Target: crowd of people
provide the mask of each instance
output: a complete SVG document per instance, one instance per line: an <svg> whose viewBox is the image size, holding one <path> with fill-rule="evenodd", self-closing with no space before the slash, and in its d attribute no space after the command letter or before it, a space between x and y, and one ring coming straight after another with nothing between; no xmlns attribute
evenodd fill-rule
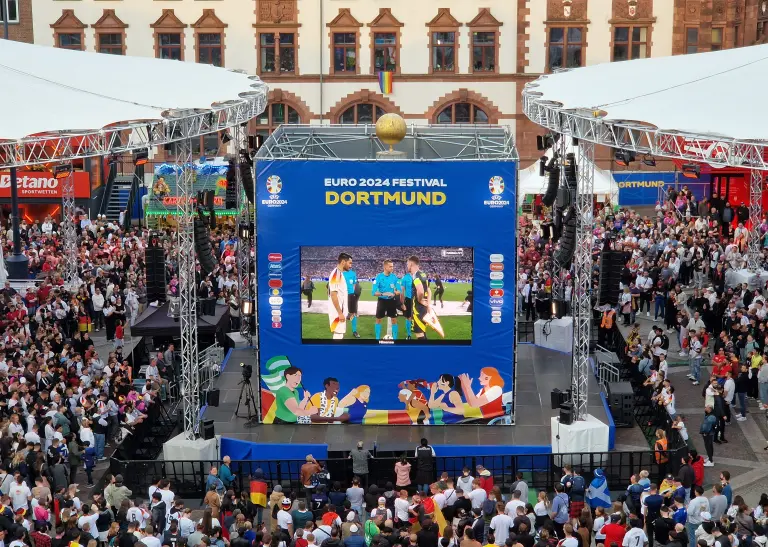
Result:
<svg viewBox="0 0 768 547"><path fill-rule="evenodd" d="M350 453L352 476L350 481L334 480L323 463L308 455L299 473L300 487L289 492L277 483L269 490L263 473L259 468L248 483L237 481L228 458L208 476L205 514L197 529L214 519L207 537L214 543L227 536L223 543L247 547L483 547L652 547L656 545L675 547L723 547L748 546L765 547L768 516L768 496L763 495L756 507L749 507L730 485L730 473L724 469L705 496L703 459L694 451L684 458L676 475L660 469L657 476L642 468L626 484L610 485L606 474L599 468L583 476L580 469L566 464L552 491L536 490L530 483L531 476L519 471L510 482L501 481L480 464L475 469L463 468L458 476L437 472L433 449L424 438L414 453L396 462L386 483L371 481L368 464L372 456L360 443ZM207 538L188 535L188 547L201 546ZM236 491L238 484L250 484L250 493Z"/></svg>
<svg viewBox="0 0 768 547"><path fill-rule="evenodd" d="M29 279L15 289L9 281L0 290L0 476L0 545L40 547L116 545L119 527L134 531L157 510L157 499L151 495L147 504L128 502L132 494L116 476L112 485L84 500L80 484L93 489L99 463L107 459L106 449L132 436L141 436L147 421L160 412L165 385L174 377L176 356L172 345L149 360L145 373L139 379L139 368L124 350L124 336L147 305L144 260L148 231L128 230L100 216L92 220L82 214L77 225L77 284L64 285L62 228L50 217L41 222L20 222L21 249L29 261ZM220 268L228 269L224 252L229 236L223 230L213 237L220 245ZM166 238L167 265L174 273L177 261L176 248ZM9 229L1 240L7 257L12 251L12 233ZM158 547L150 538L145 538L145 547ZM170 512L173 499L164 495ZM121 547L133 545L122 539Z"/></svg>
<svg viewBox="0 0 768 547"><path fill-rule="evenodd" d="M627 359L659 411L657 426L664 422L684 431L684 419L678 415L676 393L669 371L668 357L671 351L688 363L688 378L693 386L701 386L705 417L701 431L706 451L706 466L714 465L714 445L727 442L725 432L732 419L745 421L751 399L760 410L768 409L768 340L765 283L750 285L740 282L737 272L745 266L749 245L748 210L744 204L732 204L715 194L708 199L698 199L685 185L680 191L670 188L665 200L655 206L655 217L638 215L635 211L607 205L596 212L593 236L595 321L601 345L608 344L608 334L617 320L633 328L627 338ZM556 244L554 226L546 220L524 230L520 247L522 309L527 317L548 308L536 302L548 302L552 292L551 257ZM597 295L606 285L600 283L600 256L605 249L620 254L623 266L620 278L615 280L618 299L598 308ZM768 242L768 220L764 216L757 228L760 239L760 267L765 270ZM647 337L639 334L639 318L654 321ZM569 274L565 282L567 294L572 284ZM709 375L704 367L712 364Z"/></svg>

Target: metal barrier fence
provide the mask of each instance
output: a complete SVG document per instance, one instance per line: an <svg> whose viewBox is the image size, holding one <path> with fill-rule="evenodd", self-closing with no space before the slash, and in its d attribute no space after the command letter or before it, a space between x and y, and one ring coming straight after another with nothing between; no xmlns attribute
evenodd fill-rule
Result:
<svg viewBox="0 0 768 547"><path fill-rule="evenodd" d="M595 469L602 468L612 489L622 491L629 483L631 475L648 469L652 480L661 480L660 473L678 470L672 461L666 469L660 469L653 452L649 451L564 454L504 455L490 456L435 457L435 481L443 471L450 477L459 477L464 466L474 470L479 463L491 471L494 481L504 492L508 492L517 471L523 472L530 489L552 492L555 484L561 480L563 466L568 463L581 472L587 482L591 480ZM113 457L110 470L112 474L122 474L126 486L136 493L145 492L158 478L168 478L175 494L188 498L202 498L205 493L206 478L211 467L220 465L218 461L123 461ZM302 490L300 470L306 460L271 460L267 461L231 461L231 470L236 474L233 486L236 491L248 490L250 477L256 469L261 469L271 489L279 483L286 492ZM383 487L389 482L395 483L394 465L400 458L390 457L374 457L369 463L368 483ZM332 482L339 481L343 489L350 485L353 476L351 459L346 458L330 458L325 461ZM415 460L409 458L413 465L412 476L415 476Z"/></svg>

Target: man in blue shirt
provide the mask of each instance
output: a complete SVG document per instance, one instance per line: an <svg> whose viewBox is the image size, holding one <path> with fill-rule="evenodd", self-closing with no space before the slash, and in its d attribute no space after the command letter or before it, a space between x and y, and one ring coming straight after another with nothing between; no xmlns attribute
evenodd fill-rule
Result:
<svg viewBox="0 0 768 547"><path fill-rule="evenodd" d="M357 330L358 304L360 293L360 287L355 270L350 270L343 272L343 275L347 286L348 302L348 319L351 323L354 338L361 338Z"/></svg>
<svg viewBox="0 0 768 547"><path fill-rule="evenodd" d="M723 488L722 493L727 499L727 506L730 507L732 503L732 498L733 496L732 489L729 483L730 479L730 471L725 470L720 473L720 480Z"/></svg>
<svg viewBox="0 0 768 547"><path fill-rule="evenodd" d="M406 272L401 279L401 307L405 321L407 340L411 340L412 326L413 304L412 294L413 288L413 279L410 273Z"/></svg>
<svg viewBox="0 0 768 547"><path fill-rule="evenodd" d="M381 340L381 319L387 317L391 320L392 328L392 337L395 341L398 335L397 314L397 305L399 301L400 289L400 281L393 272L394 267L391 260L385 260L383 263L383 272L377 274L372 287L372 295L378 297L376 312L375 334L376 340Z"/></svg>
<svg viewBox="0 0 768 547"><path fill-rule="evenodd" d="M569 521L569 500L567 495L564 491L564 486L560 483L555 483L555 496L553 500L550 512L550 516L553 520L555 530L558 538L563 538L564 536L563 526Z"/></svg>

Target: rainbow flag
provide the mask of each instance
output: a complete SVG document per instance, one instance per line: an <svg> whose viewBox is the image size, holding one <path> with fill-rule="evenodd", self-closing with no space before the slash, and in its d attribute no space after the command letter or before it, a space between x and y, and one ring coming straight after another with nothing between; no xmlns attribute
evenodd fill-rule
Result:
<svg viewBox="0 0 768 547"><path fill-rule="evenodd" d="M267 486L265 482L254 480L250 481L250 499L253 504L262 507L267 507Z"/></svg>
<svg viewBox="0 0 768 547"><path fill-rule="evenodd" d="M380 89L383 94L389 94L393 93L393 79L394 73L391 71L383 71L378 73L379 85Z"/></svg>

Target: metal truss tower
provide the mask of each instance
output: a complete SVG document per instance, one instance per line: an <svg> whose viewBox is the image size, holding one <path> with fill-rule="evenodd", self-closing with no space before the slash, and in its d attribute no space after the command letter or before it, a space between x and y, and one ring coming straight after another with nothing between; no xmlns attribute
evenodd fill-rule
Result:
<svg viewBox="0 0 768 547"><path fill-rule="evenodd" d="M74 173L70 164L69 168L70 170L69 175L62 179L62 219L61 228L63 241L64 265L64 281L67 287L77 287L81 282L78 275L78 261L77 234L75 224L79 220L76 219L75 198Z"/></svg>
<svg viewBox="0 0 768 547"><path fill-rule="evenodd" d="M251 285L250 264L252 228L249 228L247 237L242 237L241 225L251 226L251 220L249 212L249 202L246 190L243 185L241 165L247 159L242 156L241 152L247 152L247 134L243 127L239 125L234 127L234 140L236 147L235 156L238 218L238 241L237 252L238 288L240 303L253 300L251 293ZM243 317L241 312L240 333L251 345L252 340L251 319Z"/></svg>
<svg viewBox="0 0 768 547"><path fill-rule="evenodd" d="M552 274L552 300L563 300L565 295L565 277L569 269L568 264L560 264L556 257L556 253L553 253ZM567 147L566 143L567 139L565 135L561 135L561 137L553 147L553 153L556 153L558 157L559 181L559 188L562 189L566 188L564 163ZM554 220L557 209L557 198L555 203L552 207L552 219Z"/></svg>
<svg viewBox="0 0 768 547"><path fill-rule="evenodd" d="M750 193L749 216L750 224L749 245L747 259L747 264L750 271L757 274L761 268L762 261L762 238L759 225L760 226L762 211L762 199L764 173L760 170L755 169L751 171Z"/></svg>
<svg viewBox="0 0 768 547"><path fill-rule="evenodd" d="M190 167L192 156L192 149L188 124L182 124L183 138L176 145L176 154L178 214L177 239L180 313L182 383L181 388L183 420L183 431L188 439L194 439L199 419L199 354L197 328L197 291L195 274L196 268L194 233L194 219L195 213L192 200L194 196L194 172Z"/></svg>
<svg viewBox="0 0 768 547"><path fill-rule="evenodd" d="M594 143L579 140L579 149L577 155L577 190L575 203L577 219L576 248L574 256L575 276L572 300L574 340L572 358L572 397L576 420L585 420L587 416L590 332L592 317L592 306L591 291L593 204L594 172Z"/></svg>

